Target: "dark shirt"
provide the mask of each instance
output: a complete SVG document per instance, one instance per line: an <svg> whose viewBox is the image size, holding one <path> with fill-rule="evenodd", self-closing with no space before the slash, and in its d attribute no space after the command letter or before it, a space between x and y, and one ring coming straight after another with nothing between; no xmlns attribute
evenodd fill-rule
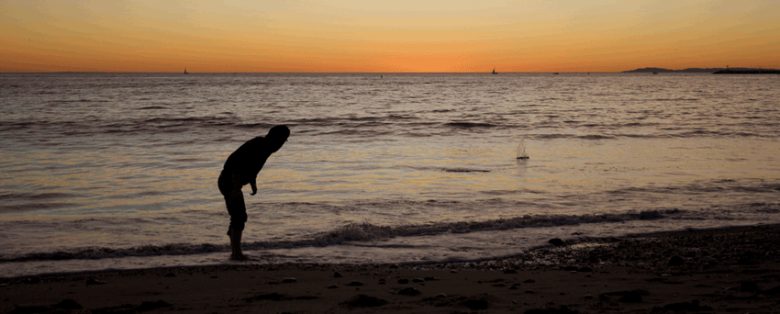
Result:
<svg viewBox="0 0 780 314"><path fill-rule="evenodd" d="M263 137L255 137L245 143L229 156L223 167L223 172L226 172L240 175L240 183L242 186L255 181L258 174L264 165L268 158L273 152L268 147L267 140Z"/></svg>

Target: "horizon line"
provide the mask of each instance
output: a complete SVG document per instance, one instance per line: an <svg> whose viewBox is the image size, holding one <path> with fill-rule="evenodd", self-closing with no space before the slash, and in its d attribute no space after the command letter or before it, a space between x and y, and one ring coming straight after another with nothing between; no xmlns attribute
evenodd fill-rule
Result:
<svg viewBox="0 0 780 314"><path fill-rule="evenodd" d="M195 74L493 74L489 71L457 72L340 72L336 71L330 72L308 72L302 71L280 72L232 72L228 71L224 72L205 72L157 71L151 71L147 72L141 71L52 71L27 70L23 71L0 71L0 74L180 74L184 75ZM643 70L656 69L670 71L682 71L690 69L711 69L715 70L728 69L748 69L777 70L772 68L731 67L691 67L680 69L670 69L659 67L650 66L636 69L619 71L547 71L525 72L519 71L497 72L494 74L549 74L562 73L577 74L594 73L598 74L636 72L634 73L642 73L636 70Z"/></svg>

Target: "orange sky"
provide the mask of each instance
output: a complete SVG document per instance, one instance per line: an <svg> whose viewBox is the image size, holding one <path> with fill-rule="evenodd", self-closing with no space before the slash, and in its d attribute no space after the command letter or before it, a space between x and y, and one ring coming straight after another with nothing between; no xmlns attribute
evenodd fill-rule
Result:
<svg viewBox="0 0 780 314"><path fill-rule="evenodd" d="M0 0L0 72L21 71L84 71L181 72L185 67L191 72L487 72L495 68L500 72L615 72L650 66L677 69L688 67L751 67L780 68L780 0L737 1L733 0L641 0L631 1L599 0L480 0L396 0L378 4L363 0L315 1L213 0Z"/></svg>

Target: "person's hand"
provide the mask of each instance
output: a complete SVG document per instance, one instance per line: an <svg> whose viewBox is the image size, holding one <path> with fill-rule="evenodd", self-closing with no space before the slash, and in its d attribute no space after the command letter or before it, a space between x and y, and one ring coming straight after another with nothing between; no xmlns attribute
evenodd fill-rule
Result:
<svg viewBox="0 0 780 314"><path fill-rule="evenodd" d="M251 194L249 195L253 195L252 196L256 194L257 193L257 189L255 188L251 189L253 190Z"/></svg>

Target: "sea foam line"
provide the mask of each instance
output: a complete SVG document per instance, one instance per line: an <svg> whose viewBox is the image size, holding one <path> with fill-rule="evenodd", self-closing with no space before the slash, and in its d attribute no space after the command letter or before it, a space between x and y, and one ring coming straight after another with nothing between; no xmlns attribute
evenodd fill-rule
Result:
<svg viewBox="0 0 780 314"><path fill-rule="evenodd" d="M683 210L673 209L643 211L636 213L569 215L528 215L507 219L414 225L390 226L380 226L369 223L350 223L332 230L318 233L301 240L287 241L260 241L243 244L244 249L249 250L312 247L323 247L353 242L363 242L380 241L397 237L408 237L438 235L452 233L470 233L484 231L509 230L523 228L541 228L555 226L656 219L661 219L684 214ZM33 261L112 258L135 256L181 255L198 254L229 251L229 244L197 244L177 243L159 246L149 245L127 248L113 248L99 247L77 248L72 250L23 254L19 256L0 256L0 263Z"/></svg>

